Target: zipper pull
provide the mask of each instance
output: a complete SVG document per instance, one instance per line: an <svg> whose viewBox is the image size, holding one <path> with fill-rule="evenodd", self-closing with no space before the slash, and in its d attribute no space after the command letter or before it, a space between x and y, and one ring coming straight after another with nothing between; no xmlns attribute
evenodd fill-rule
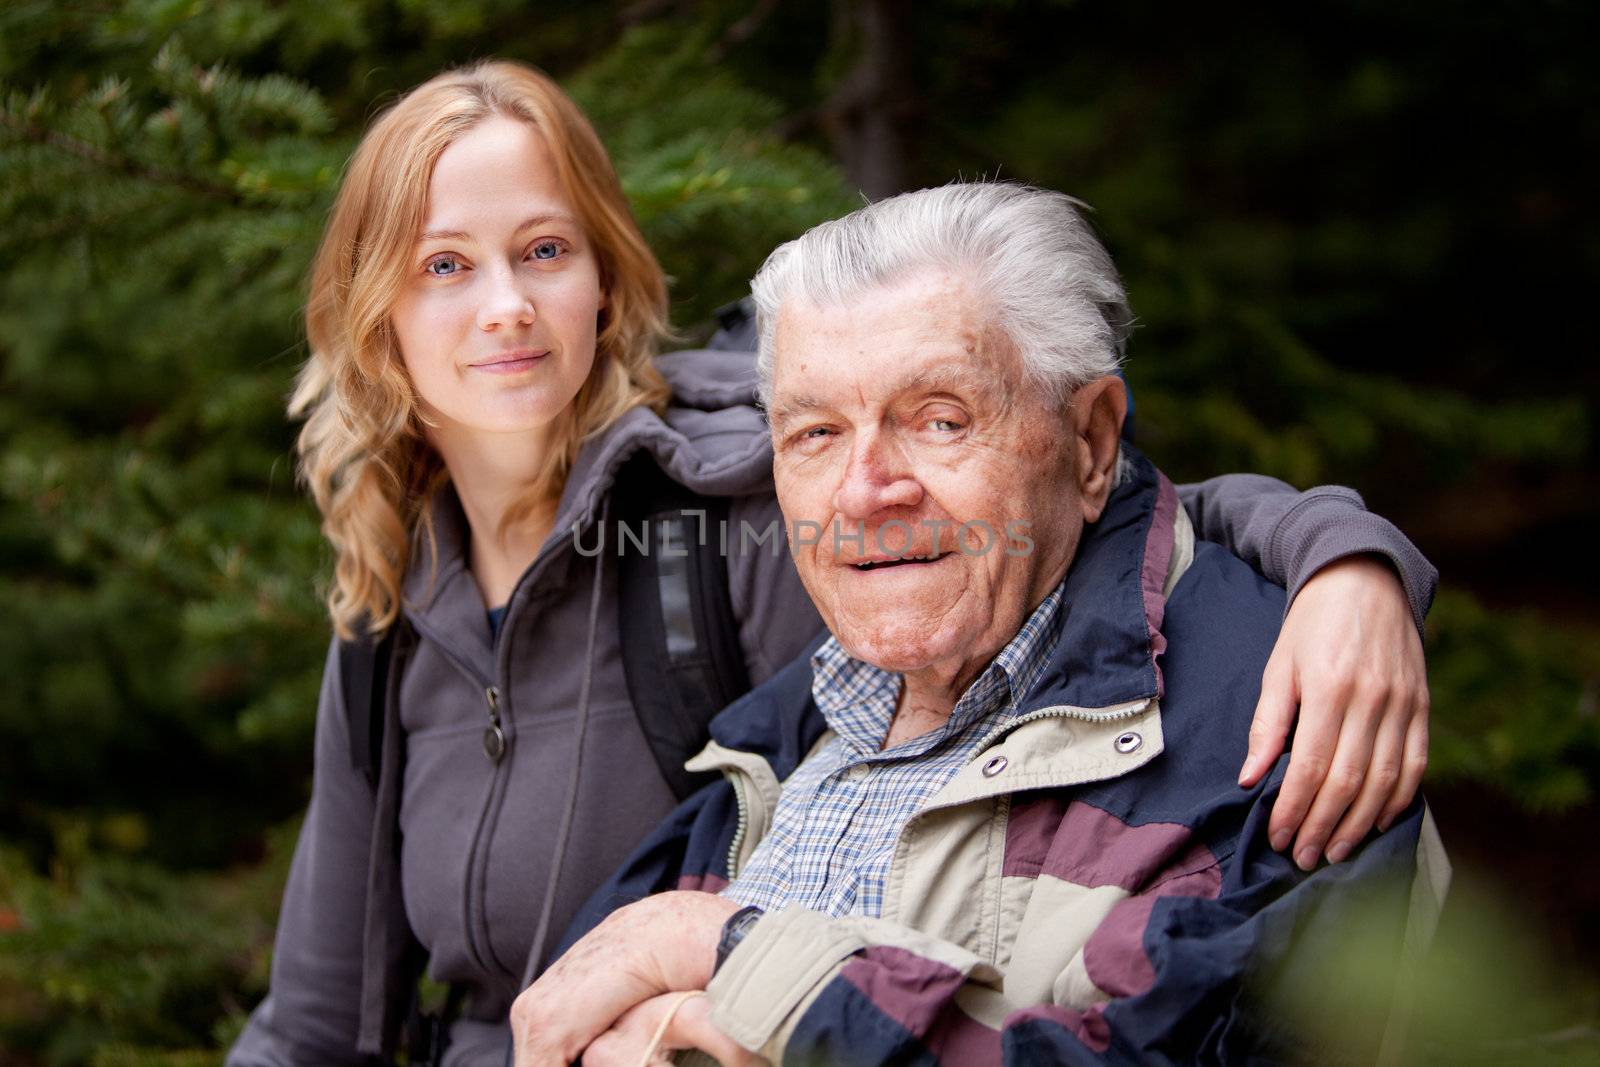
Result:
<svg viewBox="0 0 1600 1067"><path fill-rule="evenodd" d="M499 689L494 686L490 686L485 690L488 709L489 725L484 731L482 741L485 753L492 764L498 764L506 751L506 741L501 725L499 710Z"/></svg>

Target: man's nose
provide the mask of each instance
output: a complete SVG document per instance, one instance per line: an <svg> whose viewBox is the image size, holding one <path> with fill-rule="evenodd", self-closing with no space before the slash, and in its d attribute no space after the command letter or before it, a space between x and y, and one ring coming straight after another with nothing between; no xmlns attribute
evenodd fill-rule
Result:
<svg viewBox="0 0 1600 1067"><path fill-rule="evenodd" d="M485 286L478 314L478 326L486 331L532 325L536 316L531 290L526 279L508 265L500 264L485 268L481 284Z"/></svg>
<svg viewBox="0 0 1600 1067"><path fill-rule="evenodd" d="M837 512L844 518L864 520L886 509L915 507L922 500L923 490L897 448L879 433L860 436L854 445L842 480L835 494L834 505Z"/></svg>

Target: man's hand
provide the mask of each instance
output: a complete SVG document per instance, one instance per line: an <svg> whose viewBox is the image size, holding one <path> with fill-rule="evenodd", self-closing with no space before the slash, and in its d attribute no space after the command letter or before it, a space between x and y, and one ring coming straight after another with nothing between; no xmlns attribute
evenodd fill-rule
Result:
<svg viewBox="0 0 1600 1067"><path fill-rule="evenodd" d="M711 978L722 925L739 905L711 893L680 891L654 895L615 912L570 949L515 1001L510 1012L517 1067L564 1067L583 1055L588 1046L629 1010L665 992L703 989Z"/></svg>
<svg viewBox="0 0 1600 1067"><path fill-rule="evenodd" d="M670 993L653 998L631 1009L613 1027L591 1043L584 1053L584 1067L638 1067L642 1064L669 1065L672 1052L685 1049L699 1049L714 1057L724 1067L754 1067L766 1064L766 1060L749 1052L728 1037L710 1021L711 1004L703 994ZM648 1050L652 1058L644 1059Z"/></svg>
<svg viewBox="0 0 1600 1067"><path fill-rule="evenodd" d="M1329 861L1342 861L1376 823L1383 830L1412 802L1427 764L1429 698L1422 647L1404 591L1388 562L1375 557L1351 557L1331 563L1308 580L1293 601L1265 671L1240 785L1254 786L1278 759L1298 708L1299 716L1289 767L1270 820L1269 835L1274 849L1285 849L1298 828L1293 857L1302 870L1314 868L1325 847Z"/></svg>

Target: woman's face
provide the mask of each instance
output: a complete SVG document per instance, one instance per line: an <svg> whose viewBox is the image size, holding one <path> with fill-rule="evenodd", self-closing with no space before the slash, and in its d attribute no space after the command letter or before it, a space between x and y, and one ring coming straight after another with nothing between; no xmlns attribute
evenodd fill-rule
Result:
<svg viewBox="0 0 1600 1067"><path fill-rule="evenodd" d="M407 280L391 316L403 361L429 420L429 439L448 455L451 443L541 430L571 402L590 372L595 355L598 311L606 304L596 255L557 176L548 147L532 125L495 114L473 128L442 152L430 180L424 226L410 257Z"/></svg>

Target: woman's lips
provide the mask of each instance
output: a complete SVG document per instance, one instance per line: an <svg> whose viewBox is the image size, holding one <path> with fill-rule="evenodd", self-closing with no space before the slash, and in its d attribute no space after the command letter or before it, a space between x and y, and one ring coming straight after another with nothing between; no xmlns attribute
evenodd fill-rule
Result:
<svg viewBox="0 0 1600 1067"><path fill-rule="evenodd" d="M512 375L524 372L533 368L549 354L547 350L519 349L501 353L487 360L471 364L472 368L491 374L504 375Z"/></svg>

